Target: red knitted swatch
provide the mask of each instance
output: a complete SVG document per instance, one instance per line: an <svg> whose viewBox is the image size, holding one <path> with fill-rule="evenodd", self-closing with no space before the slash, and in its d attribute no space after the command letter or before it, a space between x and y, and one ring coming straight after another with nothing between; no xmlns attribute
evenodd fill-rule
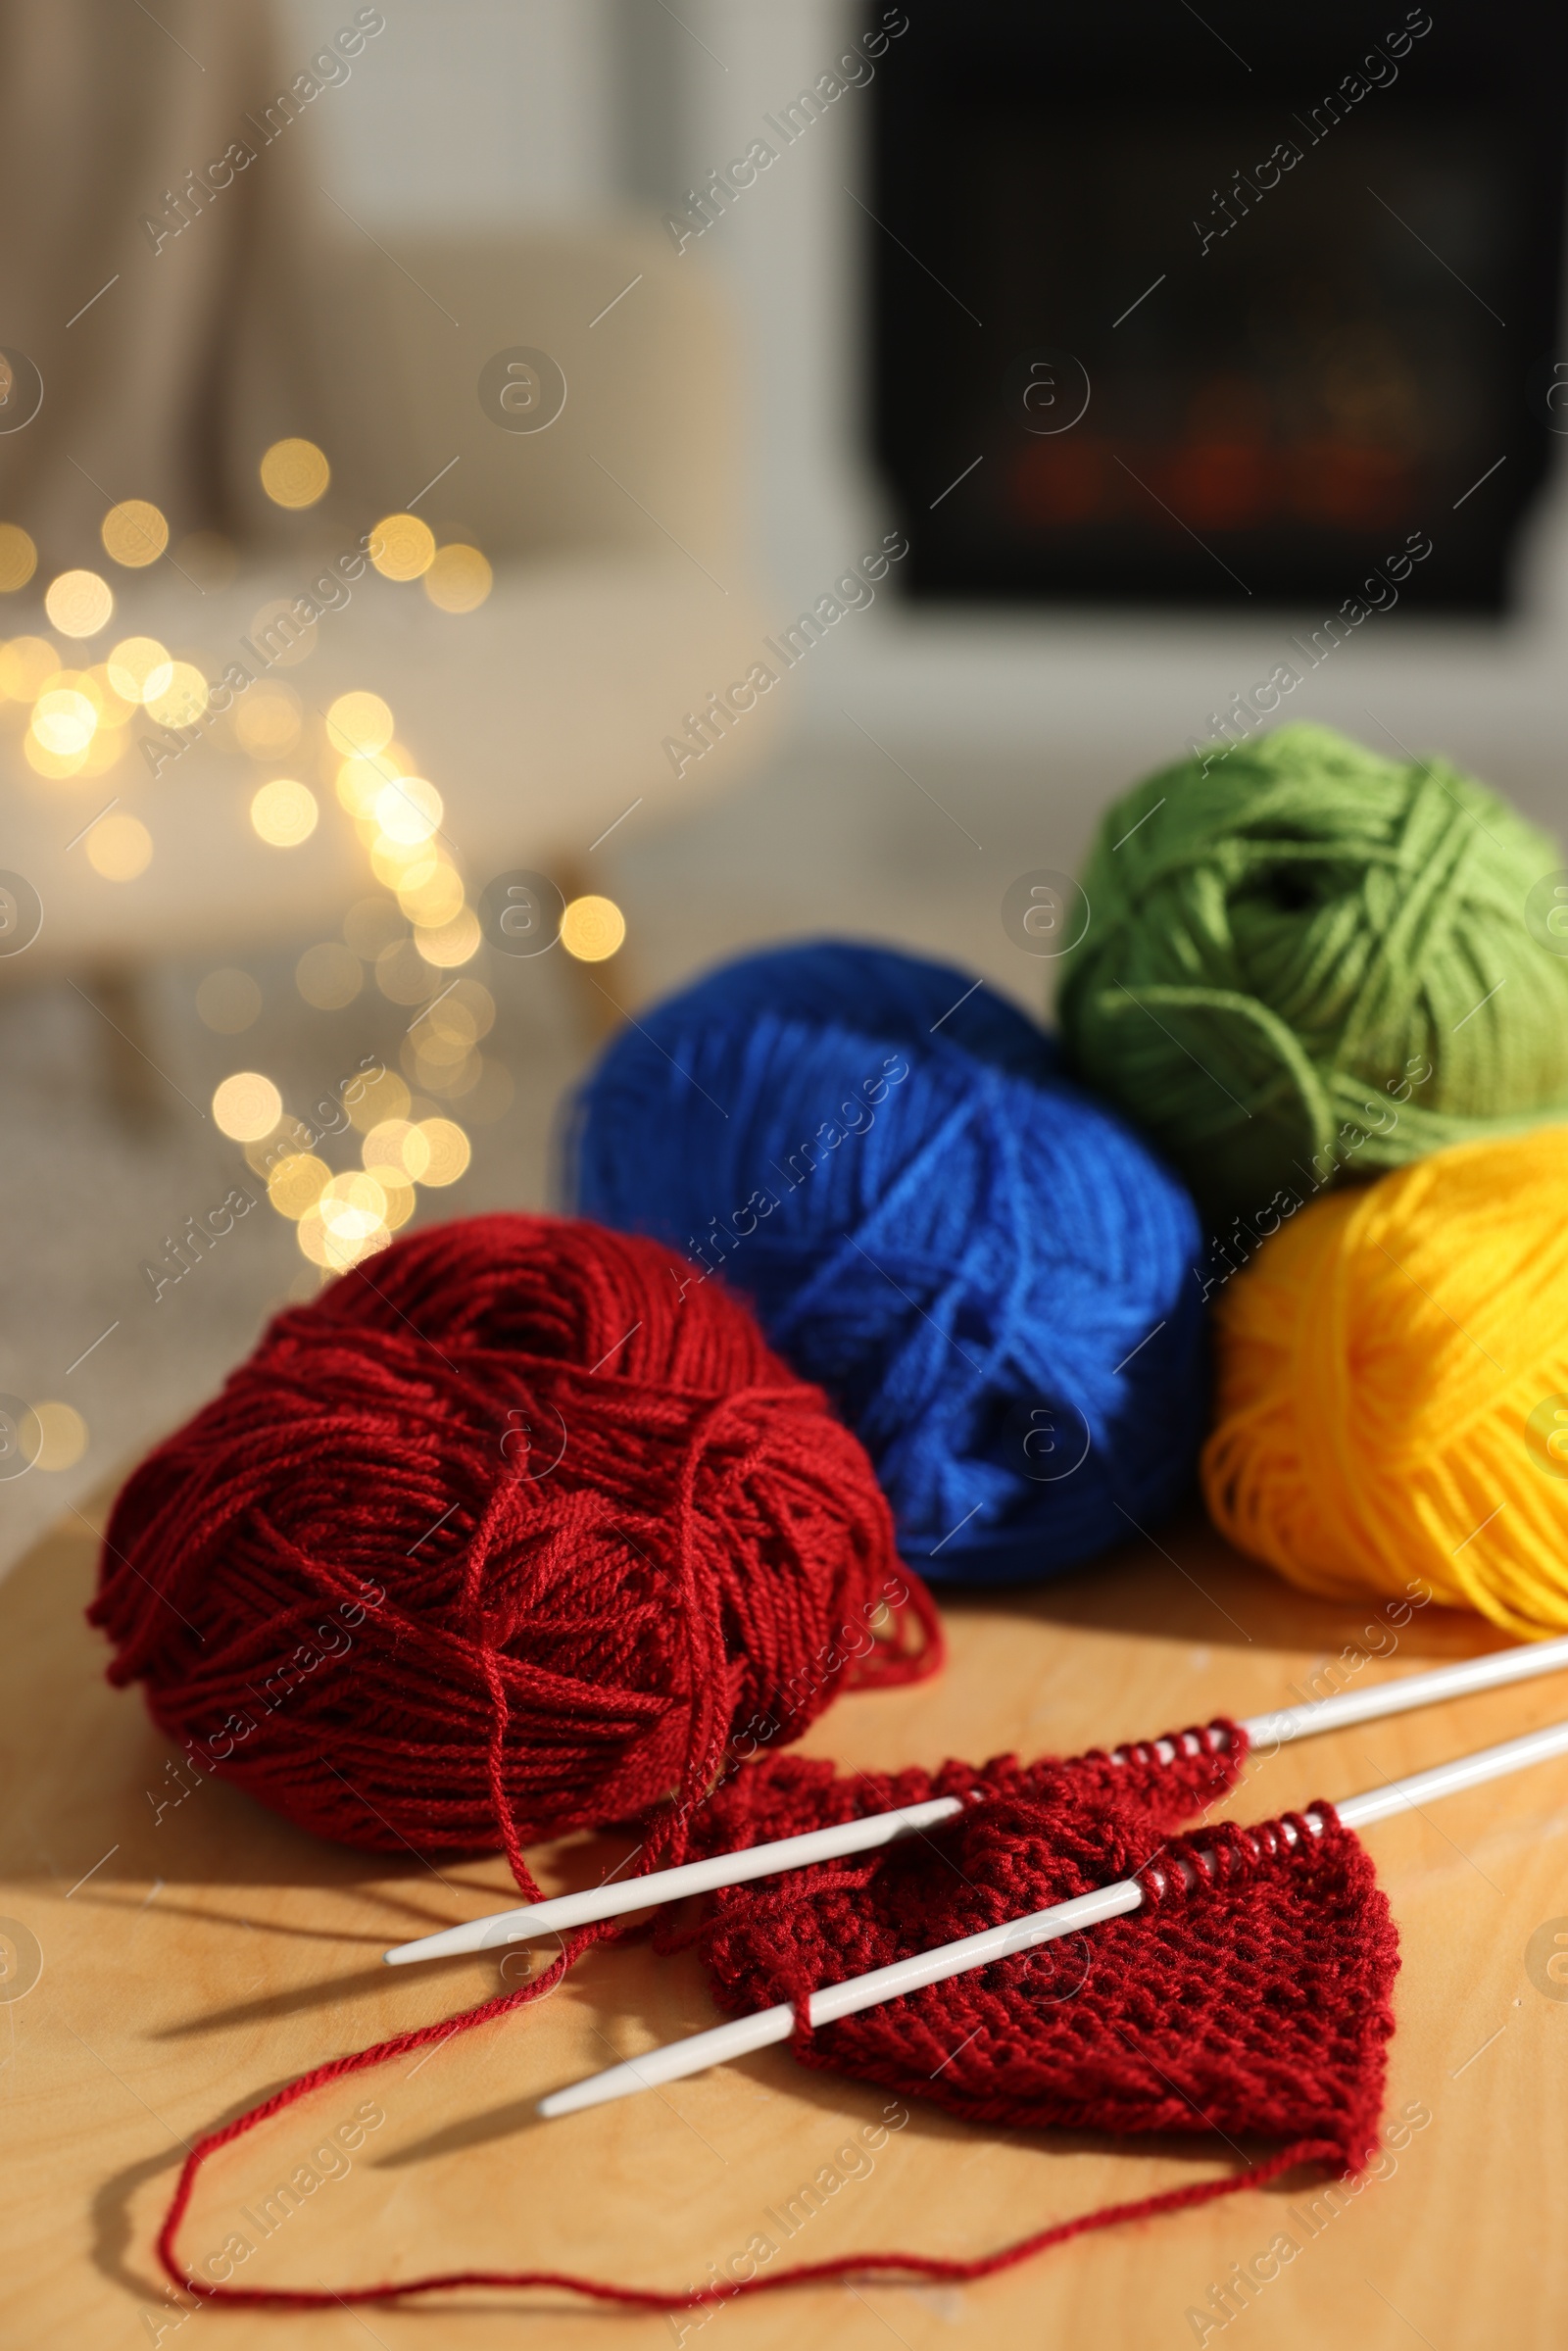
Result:
<svg viewBox="0 0 1568 2351"><path fill-rule="evenodd" d="M955 1820L862 1860L828 1864L717 1895L700 1934L718 2004L734 2013L807 1998L813 1988L1136 1874L1150 1896L1142 1911L794 2037L801 2061L940 2102L972 2122L1188 2134L1200 2143L1264 2137L1275 2146L1249 2170L1071 2218L970 2259L871 2250L680 2292L552 2271L460 2271L322 2291L214 2285L180 2269L176 2238L201 2166L213 2152L324 2082L486 2022L549 1988L600 1928L571 1938L555 1963L521 1991L317 2069L195 2146L184 2165L158 2247L174 2282L213 2299L298 2308L372 2302L472 2286L567 2288L599 2301L675 2311L793 2283L876 2274L958 2281L996 2274L1076 2233L1222 2197L1311 2159L1354 2171L1372 2150L1381 2107L1397 1948L1392 1920L1365 1852L1325 1804L1317 1834L1298 1815L1247 1832L1225 1824L1175 1837L1168 1829L1236 1776L1246 1739L1222 1747L1200 1733L1180 1735L1171 1763L1141 1747L1119 1766L1098 1752L1068 1763L947 1765L938 1773L838 1779L830 1764L775 1758L714 1794L693 1841L714 1850L943 1791L985 1791Z"/></svg>
<svg viewBox="0 0 1568 2351"><path fill-rule="evenodd" d="M686 1819L740 1739L792 1739L846 1687L916 1680L942 1663L942 1631L929 1595L897 1558L890 1513L860 1444L767 1347L749 1308L658 1245L564 1219L498 1214L430 1229L401 1240L270 1326L217 1398L143 1463L122 1492L108 1529L92 1618L116 1642L112 1681L143 1680L154 1719L197 1757L304 1828L364 1848L422 1852L504 1845L526 1893L525 1842L650 1814L645 1864L680 1855Z"/></svg>
<svg viewBox="0 0 1568 2351"><path fill-rule="evenodd" d="M1397 1948L1393 1924L1364 1849L1332 1816L1316 1835L1293 1815L1294 1844L1271 1823L1247 1832L1227 1822L1155 1841L1148 1813L1067 1785L1038 1796L999 1796L898 1845L721 1894L700 1941L717 2004L731 2015L807 1999L811 1991L1134 1876L1146 1888L1143 1909L794 2037L800 2062L935 2101L970 2121L1027 2127L1271 2138L1291 2157L1359 2169L1377 2136ZM1200 1873L1189 1888L1180 1862Z"/></svg>

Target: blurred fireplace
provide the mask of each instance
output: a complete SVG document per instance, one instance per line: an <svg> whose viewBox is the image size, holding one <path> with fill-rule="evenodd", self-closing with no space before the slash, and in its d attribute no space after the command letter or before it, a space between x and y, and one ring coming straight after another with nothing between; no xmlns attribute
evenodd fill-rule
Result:
<svg viewBox="0 0 1568 2351"><path fill-rule="evenodd" d="M874 163L864 232L873 289L872 424L877 453L910 537L909 586L923 596L1334 607L1413 534L1433 548L1405 589L1424 608L1505 610L1513 545L1568 416L1568 363L1554 373L1563 219L1568 10L1453 0L1276 10L1205 0L1201 17L1177 0L1050 8L1030 0L906 0L910 22L873 82Z"/></svg>

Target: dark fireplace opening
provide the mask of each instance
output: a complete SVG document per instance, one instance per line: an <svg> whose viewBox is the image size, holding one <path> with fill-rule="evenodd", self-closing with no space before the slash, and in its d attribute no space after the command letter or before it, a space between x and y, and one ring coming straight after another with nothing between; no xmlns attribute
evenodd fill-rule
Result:
<svg viewBox="0 0 1568 2351"><path fill-rule="evenodd" d="M873 82L872 220L862 221L873 288L872 436L912 546L906 583L921 597L1301 607L1357 593L1366 572L1403 565L1401 603L1481 612L1506 610L1517 535L1568 422L1568 360L1555 356L1565 191L1568 10L1449 0L1288 10L1165 0L1051 10L1032 0L906 0L909 22Z"/></svg>

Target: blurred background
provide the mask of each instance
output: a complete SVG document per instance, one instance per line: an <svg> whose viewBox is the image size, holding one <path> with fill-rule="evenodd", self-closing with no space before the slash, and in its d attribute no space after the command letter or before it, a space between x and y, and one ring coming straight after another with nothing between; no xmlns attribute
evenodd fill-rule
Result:
<svg viewBox="0 0 1568 2351"><path fill-rule="evenodd" d="M838 929L951 957L1046 1013L1053 967L1002 915L1019 875L1074 869L1106 800L1151 767L1288 718L1323 719L1396 757L1441 749L1558 826L1568 686L1568 517L1556 455L1568 426L1568 339L1561 334L1565 24L1546 9L1126 5L1116 12L931 0L863 9L811 0L385 0L368 8L295 0L7 0L0 7L0 188L9 262L0 327L0 1564L209 1394L277 1303L305 1297L411 1220L554 1200L561 1102L613 1025L678 980L745 944Z"/></svg>

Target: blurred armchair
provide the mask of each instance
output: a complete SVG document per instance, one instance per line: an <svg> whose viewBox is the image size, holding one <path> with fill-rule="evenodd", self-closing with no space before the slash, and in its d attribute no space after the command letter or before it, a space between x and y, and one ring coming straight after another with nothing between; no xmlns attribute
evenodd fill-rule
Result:
<svg viewBox="0 0 1568 2351"><path fill-rule="evenodd" d="M26 954L0 958L0 978L16 981L77 965L123 976L151 958L244 952L336 926L372 885L366 847L333 791L323 713L348 689L372 690L391 707L398 744L443 796L442 828L474 898L495 872L525 865L580 876L592 845L623 816L627 832L724 783L766 745L777 697L691 736L698 755L672 759L665 743L757 660L764 625L746 583L735 350L712 283L644 221L460 240L397 237L395 253L310 190L306 120L261 142L268 94L286 86L262 8L170 7L88 53L108 20L87 0L56 0L47 40L14 0L0 16L16 74L3 113L32 108L31 149L0 159L0 217L32 221L104 113L125 123L124 79L182 71L159 36L201 53L204 86L135 145L122 126L116 158L74 202L71 237L31 257L10 333L43 376L44 406L25 428L0 438L0 517L29 529L43 559L32 585L5 601L0 628L53 641L63 669L85 668L126 635L151 636L213 681L246 671L226 710L172 738L141 710L122 728L120 757L66 777L40 774L24 755L25 710L0 743L8 815L1 864L23 874L43 903L43 928ZM416 580L389 581L362 561L366 536L381 518L413 512L442 541L475 546L494 567L494 586L476 610L439 611ZM331 489L307 511L287 513L263 496L257 465L270 442L297 434L330 460ZM115 615L85 642L52 633L35 598L54 573L83 565L111 580ZM172 523L172 554L142 570L116 570L98 535L109 506L148 498ZM245 753L237 714L262 678L283 682L299 705L299 741L270 765ZM255 788L280 770L308 783L321 813L298 847L270 846L249 820ZM153 855L133 879L102 875L83 847L109 802L146 827ZM248 122L254 160L204 204L194 201L189 160L212 153ZM220 533L234 551L228 583L179 551L189 530ZM564 385L561 413L538 426L516 399L555 400L557 377L507 358L519 348L546 355ZM318 613L279 653L275 617L304 597ZM67 327L58 314L101 268L109 288ZM193 202L146 213L160 186ZM148 218L184 223L156 246Z"/></svg>

